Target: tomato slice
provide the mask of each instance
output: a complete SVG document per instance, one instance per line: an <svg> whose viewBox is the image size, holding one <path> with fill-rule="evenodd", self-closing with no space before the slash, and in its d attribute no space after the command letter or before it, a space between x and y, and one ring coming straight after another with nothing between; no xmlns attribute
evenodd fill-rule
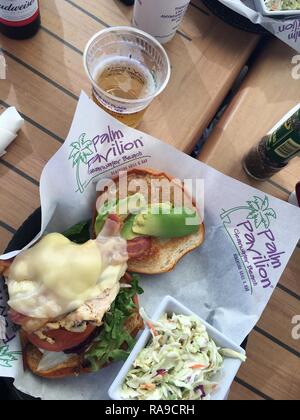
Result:
<svg viewBox="0 0 300 420"><path fill-rule="evenodd" d="M35 334L27 334L28 340L35 346L43 350L54 352L60 352L77 347L87 339L94 331L98 327L88 324L86 330L81 333L71 332L64 329L55 330L51 330L44 334L46 335L55 341L55 343L51 344L44 340L42 340Z"/></svg>

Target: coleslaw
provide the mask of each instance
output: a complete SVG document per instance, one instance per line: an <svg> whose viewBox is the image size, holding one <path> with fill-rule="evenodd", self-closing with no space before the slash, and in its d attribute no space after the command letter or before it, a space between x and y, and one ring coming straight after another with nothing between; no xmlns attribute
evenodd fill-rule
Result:
<svg viewBox="0 0 300 420"><path fill-rule="evenodd" d="M122 386L121 394L123 399L146 400L208 400L219 385L218 376L222 369L225 357L232 358L237 358L245 362L246 356L229 349L220 349L209 336L205 327L197 317L172 314L166 314L156 323L151 322L142 309L141 314L150 329L152 336L150 343L140 353L134 363L132 368L127 375Z"/></svg>
<svg viewBox="0 0 300 420"><path fill-rule="evenodd" d="M285 10L300 10L300 0L265 0L265 3L268 9L272 11Z"/></svg>

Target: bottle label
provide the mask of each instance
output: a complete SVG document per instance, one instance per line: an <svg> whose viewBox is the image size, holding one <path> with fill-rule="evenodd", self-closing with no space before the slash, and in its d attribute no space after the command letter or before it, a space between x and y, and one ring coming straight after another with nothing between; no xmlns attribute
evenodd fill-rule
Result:
<svg viewBox="0 0 300 420"><path fill-rule="evenodd" d="M290 118L277 130L268 137L266 144L266 148L268 156L278 163L286 163L294 157L300 153L300 133L299 129L300 117L300 109Z"/></svg>
<svg viewBox="0 0 300 420"><path fill-rule="evenodd" d="M38 0L0 0L0 23L9 26L15 27L24 26L29 24L35 20L39 13L39 7Z"/></svg>

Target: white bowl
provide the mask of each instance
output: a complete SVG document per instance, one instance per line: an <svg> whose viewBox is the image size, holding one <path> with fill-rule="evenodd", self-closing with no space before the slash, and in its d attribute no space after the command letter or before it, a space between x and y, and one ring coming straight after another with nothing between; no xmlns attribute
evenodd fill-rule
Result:
<svg viewBox="0 0 300 420"><path fill-rule="evenodd" d="M300 10L282 10L272 11L269 9L267 7L264 0L255 0L255 4L257 8L263 15L271 17L277 17L281 16L285 17L292 16L300 15Z"/></svg>
<svg viewBox="0 0 300 420"><path fill-rule="evenodd" d="M187 315L187 316L194 315L206 326L208 334L220 348L229 348L243 354L246 354L244 350L199 317L172 297L166 296L156 311L152 318L153 321L158 321L164 313L171 313ZM127 375L139 353L148 343L151 337L151 332L147 327L138 340L134 348L114 381L108 391L109 397L113 400L124 400L121 396L121 388ZM219 379L219 387L211 396L213 400L225 400L227 396L233 381L242 363L239 359L233 359L225 358L223 369Z"/></svg>

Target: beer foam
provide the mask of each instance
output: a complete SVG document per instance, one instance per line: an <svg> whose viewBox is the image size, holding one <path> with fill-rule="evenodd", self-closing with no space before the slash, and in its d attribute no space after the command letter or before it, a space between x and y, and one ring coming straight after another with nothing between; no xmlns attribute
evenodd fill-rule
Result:
<svg viewBox="0 0 300 420"><path fill-rule="evenodd" d="M116 56L110 57L101 60L95 67L92 75L94 80L97 80L108 68L112 67L123 67L129 69L131 69L141 77L145 83L145 87L143 91L143 98L150 96L155 93L157 86L156 82L150 70L144 65L136 59L120 56Z"/></svg>

